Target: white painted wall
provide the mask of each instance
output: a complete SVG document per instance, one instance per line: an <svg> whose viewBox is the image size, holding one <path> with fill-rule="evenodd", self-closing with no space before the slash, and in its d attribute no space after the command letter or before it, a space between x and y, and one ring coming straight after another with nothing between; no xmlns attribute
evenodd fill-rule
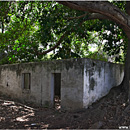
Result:
<svg viewBox="0 0 130 130"><path fill-rule="evenodd" d="M104 62L98 61L92 61L89 62L89 64L87 60L84 66L84 75L83 92L83 107L86 108L94 102L104 96L109 92L111 88L120 84L123 79L124 74L123 70L123 66L116 64ZM90 86L94 86L93 91ZM94 82L94 83L91 82L95 81Z"/></svg>

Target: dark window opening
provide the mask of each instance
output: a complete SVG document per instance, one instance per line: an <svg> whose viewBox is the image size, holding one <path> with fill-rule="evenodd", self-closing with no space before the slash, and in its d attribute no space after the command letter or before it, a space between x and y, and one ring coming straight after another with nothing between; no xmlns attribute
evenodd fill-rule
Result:
<svg viewBox="0 0 130 130"><path fill-rule="evenodd" d="M54 105L56 109L60 109L61 105L60 107L61 99L61 73L54 73Z"/></svg>
<svg viewBox="0 0 130 130"><path fill-rule="evenodd" d="M31 84L31 74L29 73L24 73L22 74L23 80L23 89L30 90Z"/></svg>

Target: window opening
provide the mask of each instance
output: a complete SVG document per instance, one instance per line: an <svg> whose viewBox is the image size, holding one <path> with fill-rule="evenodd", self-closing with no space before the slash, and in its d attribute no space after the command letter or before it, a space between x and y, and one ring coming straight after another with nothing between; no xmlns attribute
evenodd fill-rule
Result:
<svg viewBox="0 0 130 130"><path fill-rule="evenodd" d="M29 90L31 86L31 77L30 73L24 73L22 74L23 80L23 89Z"/></svg>

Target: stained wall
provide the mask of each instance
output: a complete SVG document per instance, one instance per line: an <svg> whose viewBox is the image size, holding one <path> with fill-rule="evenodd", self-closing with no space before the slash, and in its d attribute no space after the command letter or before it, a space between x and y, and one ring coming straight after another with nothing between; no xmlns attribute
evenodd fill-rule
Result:
<svg viewBox="0 0 130 130"><path fill-rule="evenodd" d="M52 107L54 103L54 74L56 73L60 73L61 75L61 107L65 109L72 109L87 108L89 105L108 93L110 89L114 86L117 86L122 81L123 77L123 66L121 65L89 59L69 59L67 60L57 60L40 62L28 63L17 64L7 65L1 65L0 68L0 94L3 94L11 97L11 98L19 100L24 103L26 102L34 104L38 106ZM30 74L30 89L24 89L24 80L23 75L27 73L27 74Z"/></svg>
<svg viewBox="0 0 130 130"><path fill-rule="evenodd" d="M106 95L110 90L111 88L119 85L123 79L124 73L124 66L119 64L115 64L101 61L88 59L84 59L84 77L83 94L83 107L86 108L94 102L98 100L102 97Z"/></svg>

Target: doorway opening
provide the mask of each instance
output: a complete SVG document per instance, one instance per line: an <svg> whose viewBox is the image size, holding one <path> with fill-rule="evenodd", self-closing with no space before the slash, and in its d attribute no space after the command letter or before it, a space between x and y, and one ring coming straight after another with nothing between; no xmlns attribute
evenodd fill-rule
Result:
<svg viewBox="0 0 130 130"><path fill-rule="evenodd" d="M52 76L52 95L53 105L56 109L60 109L61 107L61 73L53 73Z"/></svg>

